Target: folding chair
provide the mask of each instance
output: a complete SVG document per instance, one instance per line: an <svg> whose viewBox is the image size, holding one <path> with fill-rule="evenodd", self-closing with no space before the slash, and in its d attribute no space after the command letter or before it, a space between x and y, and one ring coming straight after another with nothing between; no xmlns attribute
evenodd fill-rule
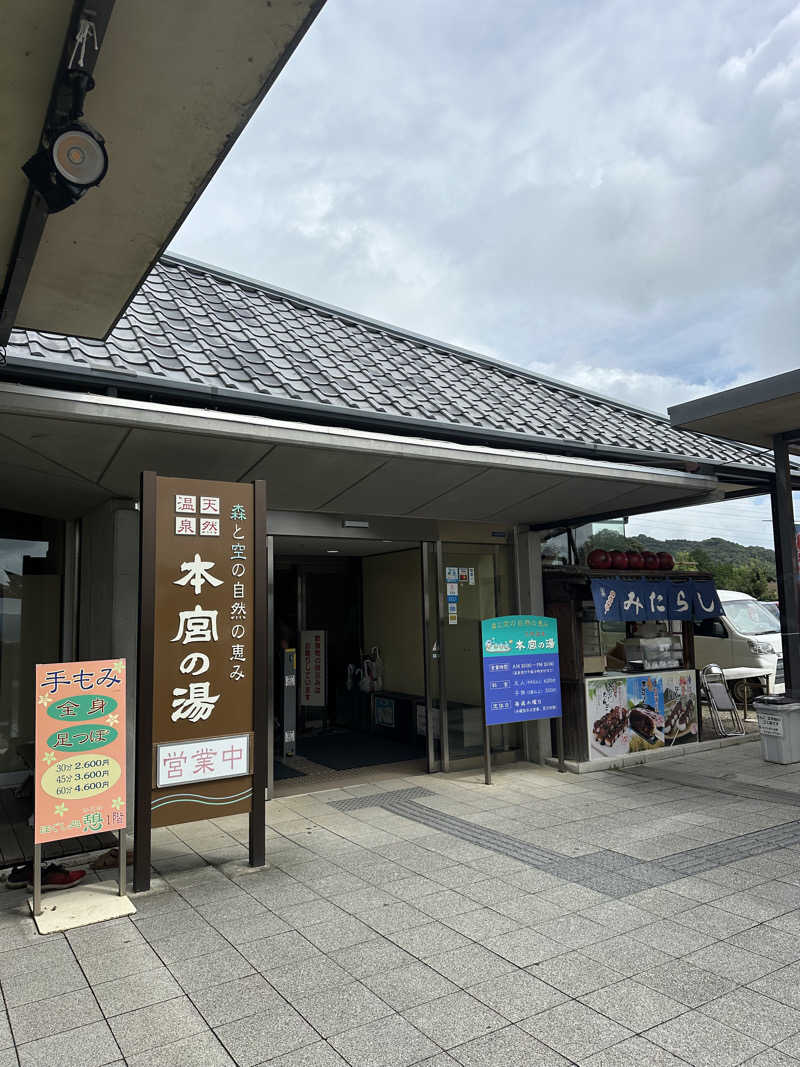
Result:
<svg viewBox="0 0 800 1067"><path fill-rule="evenodd" d="M709 708L711 721L717 735L721 737L743 735L745 731L737 706L731 695L723 671L718 664L709 664L700 671L701 685L706 697ZM730 716L732 729L728 731L722 723L721 712L727 712Z"/></svg>

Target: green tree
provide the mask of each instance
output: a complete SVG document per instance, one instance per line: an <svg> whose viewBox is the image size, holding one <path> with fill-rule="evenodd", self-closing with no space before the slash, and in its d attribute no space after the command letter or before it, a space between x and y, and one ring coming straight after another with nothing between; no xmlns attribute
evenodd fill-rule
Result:
<svg viewBox="0 0 800 1067"><path fill-rule="evenodd" d="M768 599L767 594L771 584L770 577L765 568L755 560L741 566L733 568L732 580L736 583L730 587L760 599Z"/></svg>
<svg viewBox="0 0 800 1067"><path fill-rule="evenodd" d="M714 572L714 563L708 553L703 549L698 547L692 550L690 554L697 566L699 571Z"/></svg>
<svg viewBox="0 0 800 1067"><path fill-rule="evenodd" d="M629 539L615 531L606 529L590 537L581 549L583 561L593 548L668 551L674 556L678 569L697 570L712 574L719 588L742 591L761 599L775 599L775 558L772 550L759 546L746 546L718 537L711 537L699 542L686 539L657 539L641 534Z"/></svg>

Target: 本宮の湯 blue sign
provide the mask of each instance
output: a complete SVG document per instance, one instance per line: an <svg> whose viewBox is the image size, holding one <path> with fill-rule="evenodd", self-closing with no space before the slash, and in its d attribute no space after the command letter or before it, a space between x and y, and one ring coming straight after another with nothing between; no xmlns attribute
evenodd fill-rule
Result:
<svg viewBox="0 0 800 1067"><path fill-rule="evenodd" d="M521 721L557 717L561 715L561 698L557 626L556 619L530 615L519 615L485 619L481 624L485 709L487 726Z"/></svg>

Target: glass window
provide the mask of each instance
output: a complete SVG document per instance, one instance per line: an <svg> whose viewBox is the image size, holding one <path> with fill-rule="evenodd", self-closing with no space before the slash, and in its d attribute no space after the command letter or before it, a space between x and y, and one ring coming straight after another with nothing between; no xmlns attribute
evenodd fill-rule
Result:
<svg viewBox="0 0 800 1067"><path fill-rule="evenodd" d="M757 600L744 600L726 601L723 605L724 611L734 629L741 634L749 636L780 632L780 621Z"/></svg>
<svg viewBox="0 0 800 1067"><path fill-rule="evenodd" d="M36 664L59 661L61 656L63 545L63 522L0 510L0 775L32 766L34 731L34 676Z"/></svg>
<svg viewBox="0 0 800 1067"><path fill-rule="evenodd" d="M700 637L723 638L728 638L728 633L723 624L717 619L707 619L694 623L694 631L695 635Z"/></svg>

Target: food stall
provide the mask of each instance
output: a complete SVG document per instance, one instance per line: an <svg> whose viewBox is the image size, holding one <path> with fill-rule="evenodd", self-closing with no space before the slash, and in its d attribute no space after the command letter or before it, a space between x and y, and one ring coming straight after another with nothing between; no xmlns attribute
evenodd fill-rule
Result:
<svg viewBox="0 0 800 1067"><path fill-rule="evenodd" d="M594 568L587 566L556 566L543 568L545 614L558 620L565 758L576 761L602 761L670 746L695 743L700 735L698 680L694 655L694 622L724 614L711 575L699 571L683 572L668 569L666 560L662 569Z"/></svg>

